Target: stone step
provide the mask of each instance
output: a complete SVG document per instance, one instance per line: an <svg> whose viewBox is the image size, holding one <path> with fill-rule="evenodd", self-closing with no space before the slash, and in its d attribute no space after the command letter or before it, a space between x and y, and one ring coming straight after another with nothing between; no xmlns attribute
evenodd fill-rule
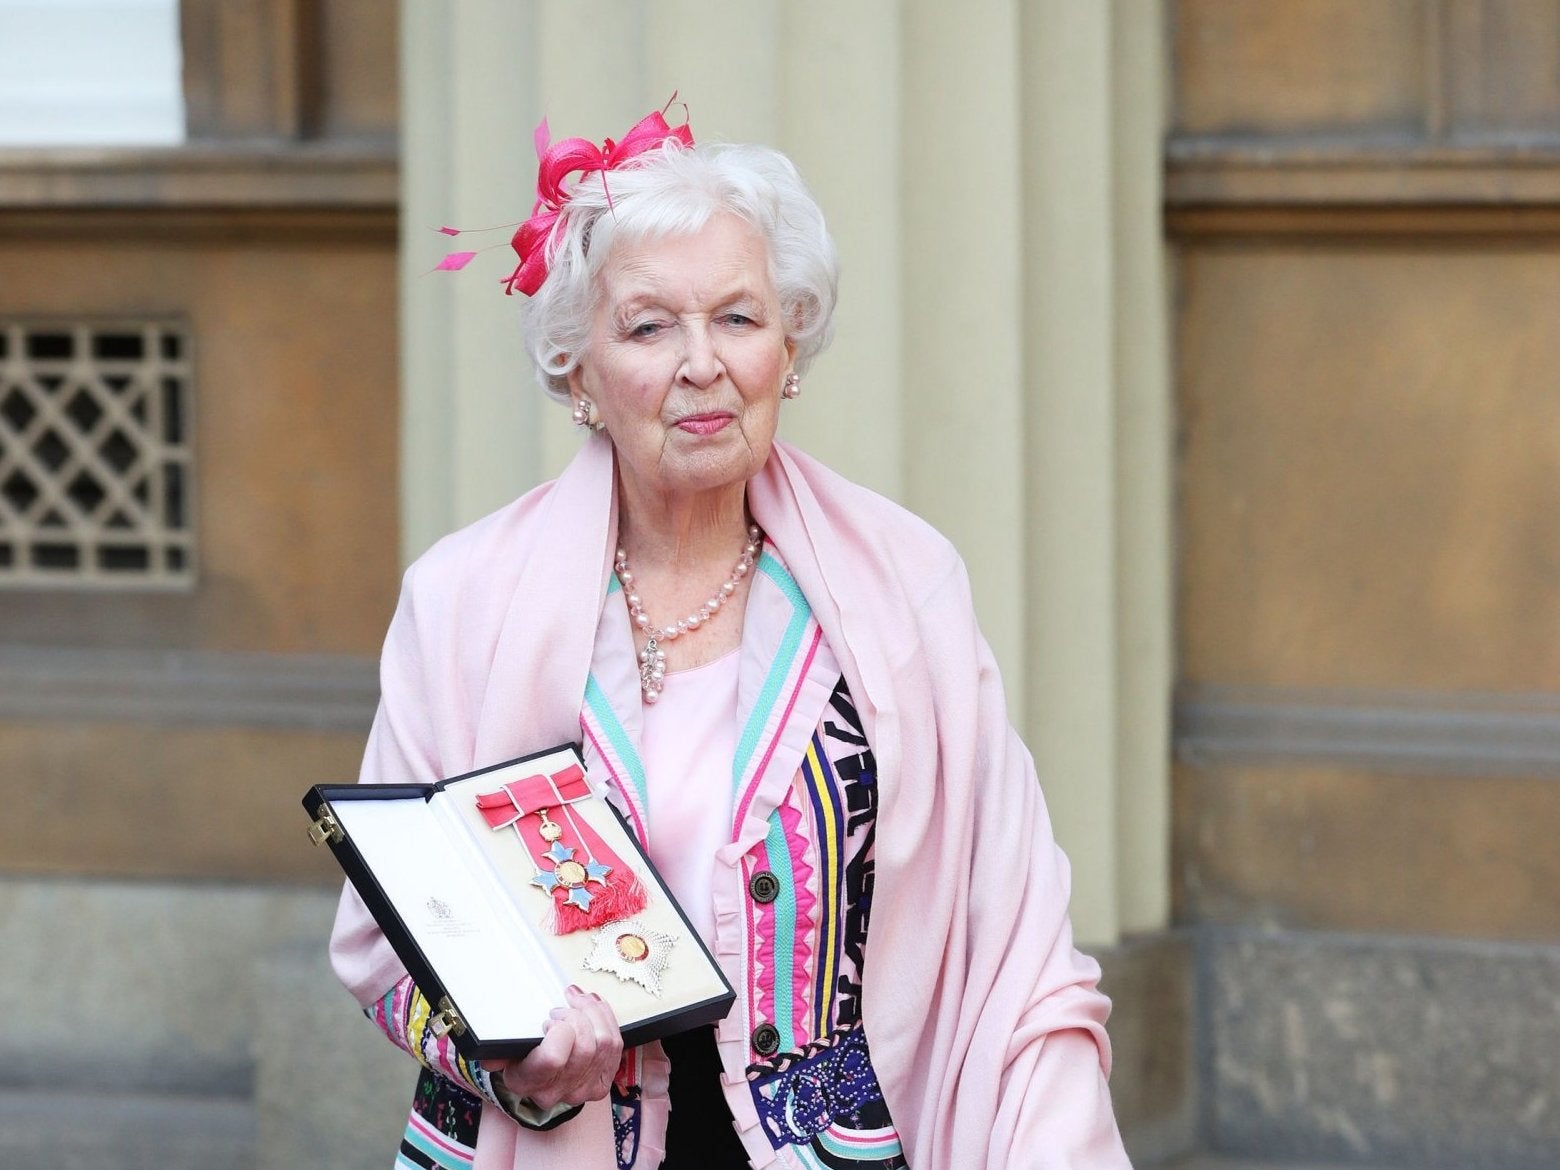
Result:
<svg viewBox="0 0 1560 1170"><path fill-rule="evenodd" d="M0 1167L46 1167L56 1170L250 1170L256 1165L256 1112L252 1102L207 1097L90 1093L0 1089Z"/></svg>

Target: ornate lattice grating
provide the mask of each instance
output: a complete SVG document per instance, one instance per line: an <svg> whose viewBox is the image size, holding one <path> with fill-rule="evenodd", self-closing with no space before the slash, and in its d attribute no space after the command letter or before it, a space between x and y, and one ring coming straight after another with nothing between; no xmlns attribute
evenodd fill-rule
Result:
<svg viewBox="0 0 1560 1170"><path fill-rule="evenodd" d="M176 322L0 322L0 587L186 588L194 581L190 345L187 330Z"/></svg>

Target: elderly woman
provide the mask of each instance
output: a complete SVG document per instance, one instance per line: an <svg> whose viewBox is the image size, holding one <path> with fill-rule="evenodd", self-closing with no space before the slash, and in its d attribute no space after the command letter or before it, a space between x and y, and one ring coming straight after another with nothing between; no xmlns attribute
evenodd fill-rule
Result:
<svg viewBox="0 0 1560 1170"><path fill-rule="evenodd" d="M530 295L526 340L547 394L571 406L583 446L561 477L441 542L410 569L384 650L381 703L364 764L364 781L431 781L565 742L581 741L589 773L604 780L738 995L719 1025L625 1051L609 1007L572 989L539 1048L500 1067L475 1068L430 1034L425 1003L349 887L331 946L337 972L379 1026L425 1065L398 1165L494 1168L807 1167L1126 1167L1105 1084L1110 1059L1096 965L1072 948L1066 862L1053 840L1031 759L1008 723L999 672L977 628L963 565L948 542L916 517L775 440L779 414L831 334L837 260L820 211L787 158L759 146L700 146L653 114L618 144L559 143L544 151L537 211L514 237L522 263L508 283Z"/></svg>

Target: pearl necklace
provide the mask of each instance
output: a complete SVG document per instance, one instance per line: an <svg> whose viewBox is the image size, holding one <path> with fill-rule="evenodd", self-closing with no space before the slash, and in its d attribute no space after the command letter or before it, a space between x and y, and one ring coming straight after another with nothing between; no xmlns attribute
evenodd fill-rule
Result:
<svg viewBox="0 0 1560 1170"><path fill-rule="evenodd" d="M666 654L660 645L697 630L712 620L735 592L740 582L751 570L761 547L761 533L757 525L749 525L742 555L729 577L695 612L673 624L657 627L644 610L641 599L633 587L635 578L630 568L625 550L619 546L616 555L616 574L625 591L631 622L636 629L645 633L648 640L639 654L641 687L645 702L653 704L658 700L664 688L666 673Z"/></svg>

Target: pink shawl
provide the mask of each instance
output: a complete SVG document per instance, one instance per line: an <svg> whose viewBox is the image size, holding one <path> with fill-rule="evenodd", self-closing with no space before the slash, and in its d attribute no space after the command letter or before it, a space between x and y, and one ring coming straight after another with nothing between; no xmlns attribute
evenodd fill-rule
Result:
<svg viewBox="0 0 1560 1170"><path fill-rule="evenodd" d="M1094 988L1099 968L1073 948L1068 914L1069 869L1054 841L1030 756L1009 724L996 664L977 627L963 566L947 540L905 510L780 443L747 490L751 513L783 555L840 662L878 760L879 792L873 909L864 973L863 1018L879 1079L912 1170L965 1170L972 1167L1128 1167L1108 1102L1107 1000ZM611 444L601 437L589 440L561 477L436 545L408 571L381 664L382 698L361 771L363 782L430 781L579 737L581 703L616 540ZM548 1163L578 1170L615 1170L609 1109L599 1101L544 1135L520 1129L490 1107L484 1115L477 1167L501 1170ZM405 972L349 886L330 946L337 973L364 1006L383 994Z"/></svg>

